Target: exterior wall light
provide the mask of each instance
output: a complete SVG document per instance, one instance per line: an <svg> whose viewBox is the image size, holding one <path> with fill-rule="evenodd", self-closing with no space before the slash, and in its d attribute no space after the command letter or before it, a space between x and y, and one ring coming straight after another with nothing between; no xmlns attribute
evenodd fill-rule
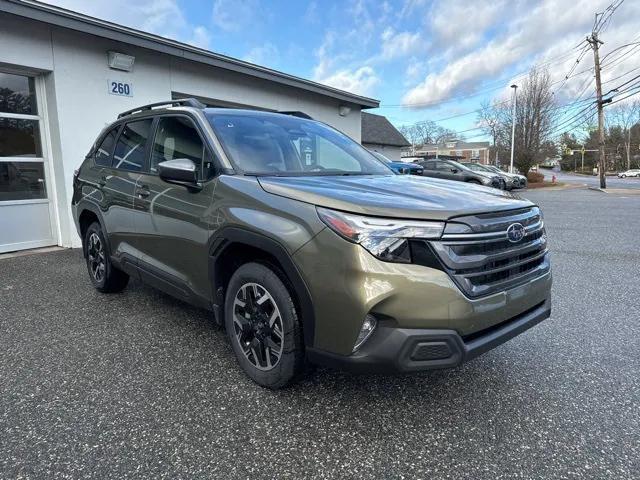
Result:
<svg viewBox="0 0 640 480"><path fill-rule="evenodd" d="M350 111L351 113L351 108L343 105L339 107L339 115L344 117L345 116L349 115Z"/></svg>
<svg viewBox="0 0 640 480"><path fill-rule="evenodd" d="M108 51L108 66L113 69L122 71L131 72L133 69L135 58L136 57L113 51Z"/></svg>

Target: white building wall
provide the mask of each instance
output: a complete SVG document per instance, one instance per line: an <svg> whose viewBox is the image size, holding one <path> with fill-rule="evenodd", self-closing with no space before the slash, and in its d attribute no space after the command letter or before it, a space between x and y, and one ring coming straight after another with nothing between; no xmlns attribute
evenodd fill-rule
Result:
<svg viewBox="0 0 640 480"><path fill-rule="evenodd" d="M73 172L79 165L100 131L117 117L118 113L144 104L172 99L172 92L277 110L298 110L329 124L360 142L360 108L352 106L351 112L344 117L339 115L340 100L286 86L109 40L9 15L1 15L0 23L0 67L23 70L28 73L38 73L42 76L46 92L46 104L52 172L48 187L54 198L58 220L59 245L80 247L80 240L76 232L70 210ZM107 67L107 53L110 49L136 57L133 72L121 72ZM108 80L129 82L133 87L133 97L116 96L108 93Z"/></svg>
<svg viewBox="0 0 640 480"><path fill-rule="evenodd" d="M368 149L378 152L384 155L391 160L396 161L402 161L401 154L401 147L391 146L387 145L369 144L364 144L363 142L363 146Z"/></svg>

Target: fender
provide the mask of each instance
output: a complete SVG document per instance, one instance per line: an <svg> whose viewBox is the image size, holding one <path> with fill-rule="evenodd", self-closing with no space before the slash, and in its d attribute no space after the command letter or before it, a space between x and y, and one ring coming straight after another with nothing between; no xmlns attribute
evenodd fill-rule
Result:
<svg viewBox="0 0 640 480"><path fill-rule="evenodd" d="M80 224L80 216L85 210L93 213L97 218L106 239L106 246L108 255L111 257L111 252L109 236L105 226L104 220L100 209L96 204L81 199L75 206L76 215L74 213L74 219L78 233L82 238ZM80 238L83 244L83 254L86 255L84 248L84 239Z"/></svg>
<svg viewBox="0 0 640 480"><path fill-rule="evenodd" d="M213 307L216 318L222 325L224 314L224 289L219 271L218 261L224 254L227 248L235 244L242 244L262 250L275 258L279 263L290 282L294 290L300 305L305 345L312 348L315 329L315 316L310 292L298 269L287 250L277 241L263 235L246 229L235 227L225 227L213 235L209 243L209 274L213 290Z"/></svg>

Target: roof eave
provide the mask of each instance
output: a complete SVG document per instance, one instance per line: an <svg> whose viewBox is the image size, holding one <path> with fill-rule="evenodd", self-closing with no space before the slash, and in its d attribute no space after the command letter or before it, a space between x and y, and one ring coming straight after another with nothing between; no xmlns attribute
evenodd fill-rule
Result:
<svg viewBox="0 0 640 480"><path fill-rule="evenodd" d="M0 0L0 11L85 33L140 47L197 62L229 70L326 96L366 108L379 108L379 100L353 94L309 80L253 64L176 41L119 25L58 7L30 0Z"/></svg>

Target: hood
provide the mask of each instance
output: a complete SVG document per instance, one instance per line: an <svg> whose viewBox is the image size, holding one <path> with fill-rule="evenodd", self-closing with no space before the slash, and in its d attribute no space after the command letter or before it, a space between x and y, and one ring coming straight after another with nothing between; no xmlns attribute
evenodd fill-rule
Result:
<svg viewBox="0 0 640 480"><path fill-rule="evenodd" d="M513 194L499 190L468 183L409 175L367 176L319 176L297 177L259 177L258 180L263 189L269 193L324 207L361 214L387 217L444 220L455 216L514 209L532 206L532 203Z"/></svg>
<svg viewBox="0 0 640 480"><path fill-rule="evenodd" d="M483 177L490 178L499 177L499 174L491 172L487 172L474 170L469 169L469 172L471 172L475 174Z"/></svg>

